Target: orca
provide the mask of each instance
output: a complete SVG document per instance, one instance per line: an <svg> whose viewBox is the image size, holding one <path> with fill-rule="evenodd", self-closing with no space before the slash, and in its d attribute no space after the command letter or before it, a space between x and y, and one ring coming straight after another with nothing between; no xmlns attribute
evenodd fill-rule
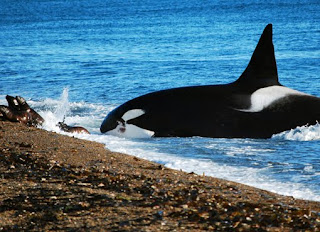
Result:
<svg viewBox="0 0 320 232"><path fill-rule="evenodd" d="M129 100L112 111L106 116L100 127L100 132L131 137L185 137L196 136L218 138L269 138L273 135L299 126L315 124L320 120L320 98L282 86L279 82L277 68L272 39L272 24L268 24L265 28L246 68L239 78L232 83L221 85L194 86L169 89L154 92Z"/></svg>

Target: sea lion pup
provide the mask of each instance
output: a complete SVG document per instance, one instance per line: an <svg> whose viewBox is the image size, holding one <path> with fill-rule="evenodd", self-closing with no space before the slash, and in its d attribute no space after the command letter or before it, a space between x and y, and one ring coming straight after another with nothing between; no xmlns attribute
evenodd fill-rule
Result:
<svg viewBox="0 0 320 232"><path fill-rule="evenodd" d="M42 125L44 123L44 119L35 111L29 106L24 98L20 96L16 96L16 99L20 107L21 112L22 111L26 111L29 115L29 118L28 125L35 126Z"/></svg>
<svg viewBox="0 0 320 232"><path fill-rule="evenodd" d="M90 132L86 129L82 127L78 126L74 127L69 126L63 122L60 122L56 125L63 131L73 133L77 133L90 134Z"/></svg>
<svg viewBox="0 0 320 232"><path fill-rule="evenodd" d="M29 114L25 111L20 111L13 109L13 108L2 105L0 105L0 110L3 119L6 119L12 122L18 122L26 124L29 122L30 118Z"/></svg>

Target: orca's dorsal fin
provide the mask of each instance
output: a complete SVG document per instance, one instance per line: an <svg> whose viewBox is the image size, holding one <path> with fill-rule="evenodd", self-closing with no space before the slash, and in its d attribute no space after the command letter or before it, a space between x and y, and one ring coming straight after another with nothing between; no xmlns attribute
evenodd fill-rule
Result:
<svg viewBox="0 0 320 232"><path fill-rule="evenodd" d="M243 84L247 86L255 89L270 86L276 85L280 85L278 79L277 68L274 51L274 48L272 40L272 24L268 24L265 28L255 49L251 58L250 62L245 70L236 82L236 83Z"/></svg>

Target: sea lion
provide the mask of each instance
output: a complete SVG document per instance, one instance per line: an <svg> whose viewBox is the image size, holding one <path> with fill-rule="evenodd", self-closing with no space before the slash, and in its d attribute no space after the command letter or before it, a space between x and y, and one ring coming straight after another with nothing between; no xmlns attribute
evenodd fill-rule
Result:
<svg viewBox="0 0 320 232"><path fill-rule="evenodd" d="M30 115L25 111L20 111L13 109L13 108L2 105L0 105L0 110L3 119L6 119L12 122L18 122L26 124L28 123L30 119Z"/></svg>
<svg viewBox="0 0 320 232"><path fill-rule="evenodd" d="M25 111L30 115L28 124L34 126L42 125L44 123L44 119L35 111L30 107L24 98L20 96L16 96L16 99L20 107L21 112L22 111Z"/></svg>
<svg viewBox="0 0 320 232"><path fill-rule="evenodd" d="M8 103L9 108L11 108L15 110L20 110L20 106L16 98L12 96L8 95L6 95L6 99Z"/></svg>
<svg viewBox="0 0 320 232"><path fill-rule="evenodd" d="M86 129L82 127L78 126L74 127L69 126L63 122L60 122L56 125L63 131L73 133L77 133L90 134L90 132Z"/></svg>

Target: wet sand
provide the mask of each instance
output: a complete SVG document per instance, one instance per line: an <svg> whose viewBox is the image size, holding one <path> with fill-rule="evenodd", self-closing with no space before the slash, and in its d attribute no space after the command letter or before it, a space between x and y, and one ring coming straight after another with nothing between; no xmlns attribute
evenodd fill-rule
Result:
<svg viewBox="0 0 320 232"><path fill-rule="evenodd" d="M108 231L217 231L320 231L320 202L305 201L272 193L244 185L228 181L165 168L161 165L131 156L108 151L103 144L78 139L15 123L0 121L0 230L53 231L59 230Z"/></svg>

